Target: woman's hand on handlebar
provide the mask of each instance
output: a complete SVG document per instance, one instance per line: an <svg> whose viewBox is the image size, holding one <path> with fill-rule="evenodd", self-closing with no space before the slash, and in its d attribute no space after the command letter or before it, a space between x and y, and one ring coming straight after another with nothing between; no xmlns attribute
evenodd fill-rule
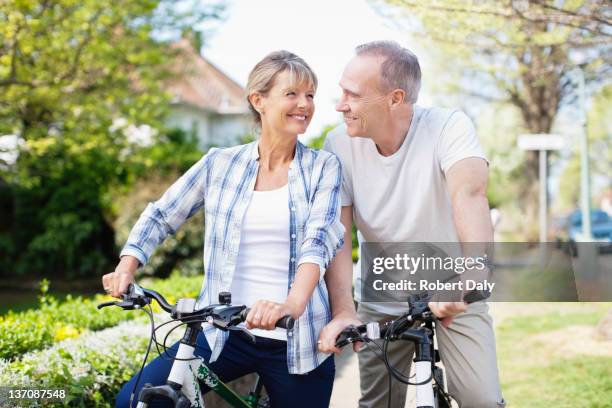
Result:
<svg viewBox="0 0 612 408"><path fill-rule="evenodd" d="M258 300L251 308L245 321L248 329L258 328L268 330L274 330L277 321L285 316L291 316L297 320L302 313L298 310L297 306L293 305L290 302L280 303L264 300Z"/></svg>
<svg viewBox="0 0 612 408"><path fill-rule="evenodd" d="M116 298L120 298L122 294L126 294L129 284L135 282L134 275L135 277L135 272L140 262L135 257L129 256L123 256L121 259L114 272L107 274L102 277L103 288L107 293Z"/></svg>
<svg viewBox="0 0 612 408"><path fill-rule="evenodd" d="M336 346L336 341L341 332L350 325L358 326L364 323L357 319L355 314L348 313L336 316L325 326L321 332L317 343L318 345L318 350L325 353L340 353L343 351ZM357 353L363 344L362 342L355 342L352 349Z"/></svg>

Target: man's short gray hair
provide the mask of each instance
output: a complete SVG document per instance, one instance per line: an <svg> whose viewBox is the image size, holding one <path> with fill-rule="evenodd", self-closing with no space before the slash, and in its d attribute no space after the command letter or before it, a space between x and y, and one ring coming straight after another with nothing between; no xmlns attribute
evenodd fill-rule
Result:
<svg viewBox="0 0 612 408"><path fill-rule="evenodd" d="M380 80L385 92L400 88L406 92L406 98L405 102L414 104L417 100L421 84L421 71L417 56L406 48L393 41L375 41L357 46L355 50L357 56L363 55L384 57L386 58L381 67Z"/></svg>

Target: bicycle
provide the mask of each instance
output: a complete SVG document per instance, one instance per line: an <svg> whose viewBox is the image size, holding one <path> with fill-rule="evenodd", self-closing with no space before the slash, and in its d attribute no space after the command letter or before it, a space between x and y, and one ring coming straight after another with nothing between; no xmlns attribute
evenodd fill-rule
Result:
<svg viewBox="0 0 612 408"><path fill-rule="evenodd" d="M147 408L152 400L160 398L169 399L176 408L204 407L203 399L199 384L202 382L234 408L269 408L269 399L262 395L263 384L258 376L250 393L246 396L240 396L219 379L217 375L210 369L203 359L194 355L198 333L202 330L202 323L206 322L221 330L228 331L239 331L255 343L255 336L239 324L244 322L250 309L243 305L232 305L230 292L219 292L219 303L196 309L196 299L179 299L175 305L170 305L162 295L153 290L143 288L136 284L130 284L127 293L123 295L121 301L106 302L98 305L98 309L115 305L125 310L144 309L151 319L152 329L150 341L132 393L133 397L153 342L155 342L158 353L161 355L160 346L164 347L164 353L174 361L166 383L157 387L146 383L139 392L137 408ZM187 325L174 359L167 354L166 342L171 332L183 325ZM172 319L156 327L150 305L154 299L163 310L171 315ZM175 322L180 322L167 333L162 344L158 343L155 332L163 326ZM276 323L276 327L292 330L295 322L291 316L285 316Z"/></svg>
<svg viewBox="0 0 612 408"><path fill-rule="evenodd" d="M360 341L366 344L375 344L381 350L383 360L389 374L389 390L388 407L391 408L391 382L393 378L405 384L416 386L416 408L451 408L452 400L449 394L445 390L443 369L436 364L441 361L438 351L434 345L434 325L437 317L429 310L428 303L432 297L430 293L412 295L408 296L408 312L396 319L385 323L371 322L357 326L352 325L343 330L337 338L336 347L341 348L349 344ZM393 367L388 361L388 345L394 341L408 341L415 344L415 382L410 382L410 378ZM488 298L491 294L485 290L469 292L464 299L468 304ZM382 346L374 341L382 338Z"/></svg>

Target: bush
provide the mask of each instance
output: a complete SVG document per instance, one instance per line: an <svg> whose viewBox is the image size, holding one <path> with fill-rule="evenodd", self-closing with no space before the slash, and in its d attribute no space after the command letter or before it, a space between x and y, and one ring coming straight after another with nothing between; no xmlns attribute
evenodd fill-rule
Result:
<svg viewBox="0 0 612 408"><path fill-rule="evenodd" d="M0 358L11 359L29 351L46 348L58 340L76 336L85 330L98 330L118 324L120 321L133 318L134 313L125 313L119 309L111 310L106 313L99 312L96 307L98 303L112 300L111 296L98 295L90 299L84 299L80 297L73 298L69 295L64 302L60 303L54 298L45 295L44 289L39 308L17 313L10 312L4 316L0 316Z"/></svg>
<svg viewBox="0 0 612 408"><path fill-rule="evenodd" d="M27 352L51 346L55 342L72 337L76 337L89 330L94 331L114 326L122 321L137 318L142 319L146 318L135 312L127 312L117 308L108 308L101 311L96 308L99 303L116 300L106 295L97 295L90 298L74 297L68 296L64 302L60 303L54 298L47 295L48 283L42 282L42 293L39 308L18 313L10 312L4 316L0 316L0 358L12 360ZM174 275L170 279L146 281L142 284L147 287L158 291L167 298L170 303L174 303L178 298L185 297L195 298L198 294L202 283L202 277L185 277Z"/></svg>
<svg viewBox="0 0 612 408"><path fill-rule="evenodd" d="M195 139L178 130L171 130L164 134L155 135L152 146L133 146L125 143L123 134L112 136L119 140L116 145L73 151L61 144L52 144L46 148L44 159L28 151L20 152L19 165L38 176L26 182L17 174L5 174L0 166L0 190L3 194L0 206L10 216L0 223L0 276L25 276L79 278L101 275L114 267L118 253L117 246L122 247L127 234L117 238L113 224L123 226L122 221L133 224L148 202L157 199L166 188L202 156ZM194 239L202 242L201 234L188 234L181 240L167 243L167 253L155 259L157 263L147 270L160 270L160 276L167 277L178 261L194 255L191 250L198 245L188 245ZM2 181L3 176L7 176L8 184ZM203 222L200 216L200 227Z"/></svg>
<svg viewBox="0 0 612 408"><path fill-rule="evenodd" d="M186 275L202 274L203 268L202 253L204 241L204 211L200 211L179 228L175 235L171 235L158 247L145 266L139 271L143 274L163 278L168 277L173 270L178 269ZM117 206L123 209L115 222L116 240L117 246L122 247L127 240L130 231L149 202L153 202L160 198L168 187L181 176L180 172L172 171L168 173L152 175L137 182L131 193L116 201Z"/></svg>
<svg viewBox="0 0 612 408"><path fill-rule="evenodd" d="M16 388L31 387L53 389L65 389L68 397L64 400L41 400L39 407L113 407L115 397L124 383L132 377L140 367L149 338L150 327L148 323L135 324L131 322L123 322L117 326L100 332L88 332L77 338L61 341L46 350L31 352L14 361L0 360L0 384ZM179 329L171 335L171 342L178 340L180 333ZM157 355L154 346L149 355L149 360L154 359ZM32 401L23 403L29 407Z"/></svg>

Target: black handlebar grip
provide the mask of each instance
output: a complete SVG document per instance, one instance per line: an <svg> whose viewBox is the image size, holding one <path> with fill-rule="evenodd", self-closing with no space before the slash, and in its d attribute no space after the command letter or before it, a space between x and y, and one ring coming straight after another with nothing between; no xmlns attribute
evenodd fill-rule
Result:
<svg viewBox="0 0 612 408"><path fill-rule="evenodd" d="M475 289L470 292L463 297L464 301L469 304L472 303L489 298L491 296L491 292L487 290L481 290Z"/></svg>
<svg viewBox="0 0 612 408"><path fill-rule="evenodd" d="M288 315L283 317L277 321L275 326L279 328L283 328L289 330L293 329L295 323L295 319L292 316Z"/></svg>
<svg viewBox="0 0 612 408"><path fill-rule="evenodd" d="M276 327L285 329L289 330L293 329L295 323L295 319L289 315L288 315L281 318L277 321L275 325ZM240 313L240 317L242 321L245 321L247 316L251 309L250 308L246 308Z"/></svg>

